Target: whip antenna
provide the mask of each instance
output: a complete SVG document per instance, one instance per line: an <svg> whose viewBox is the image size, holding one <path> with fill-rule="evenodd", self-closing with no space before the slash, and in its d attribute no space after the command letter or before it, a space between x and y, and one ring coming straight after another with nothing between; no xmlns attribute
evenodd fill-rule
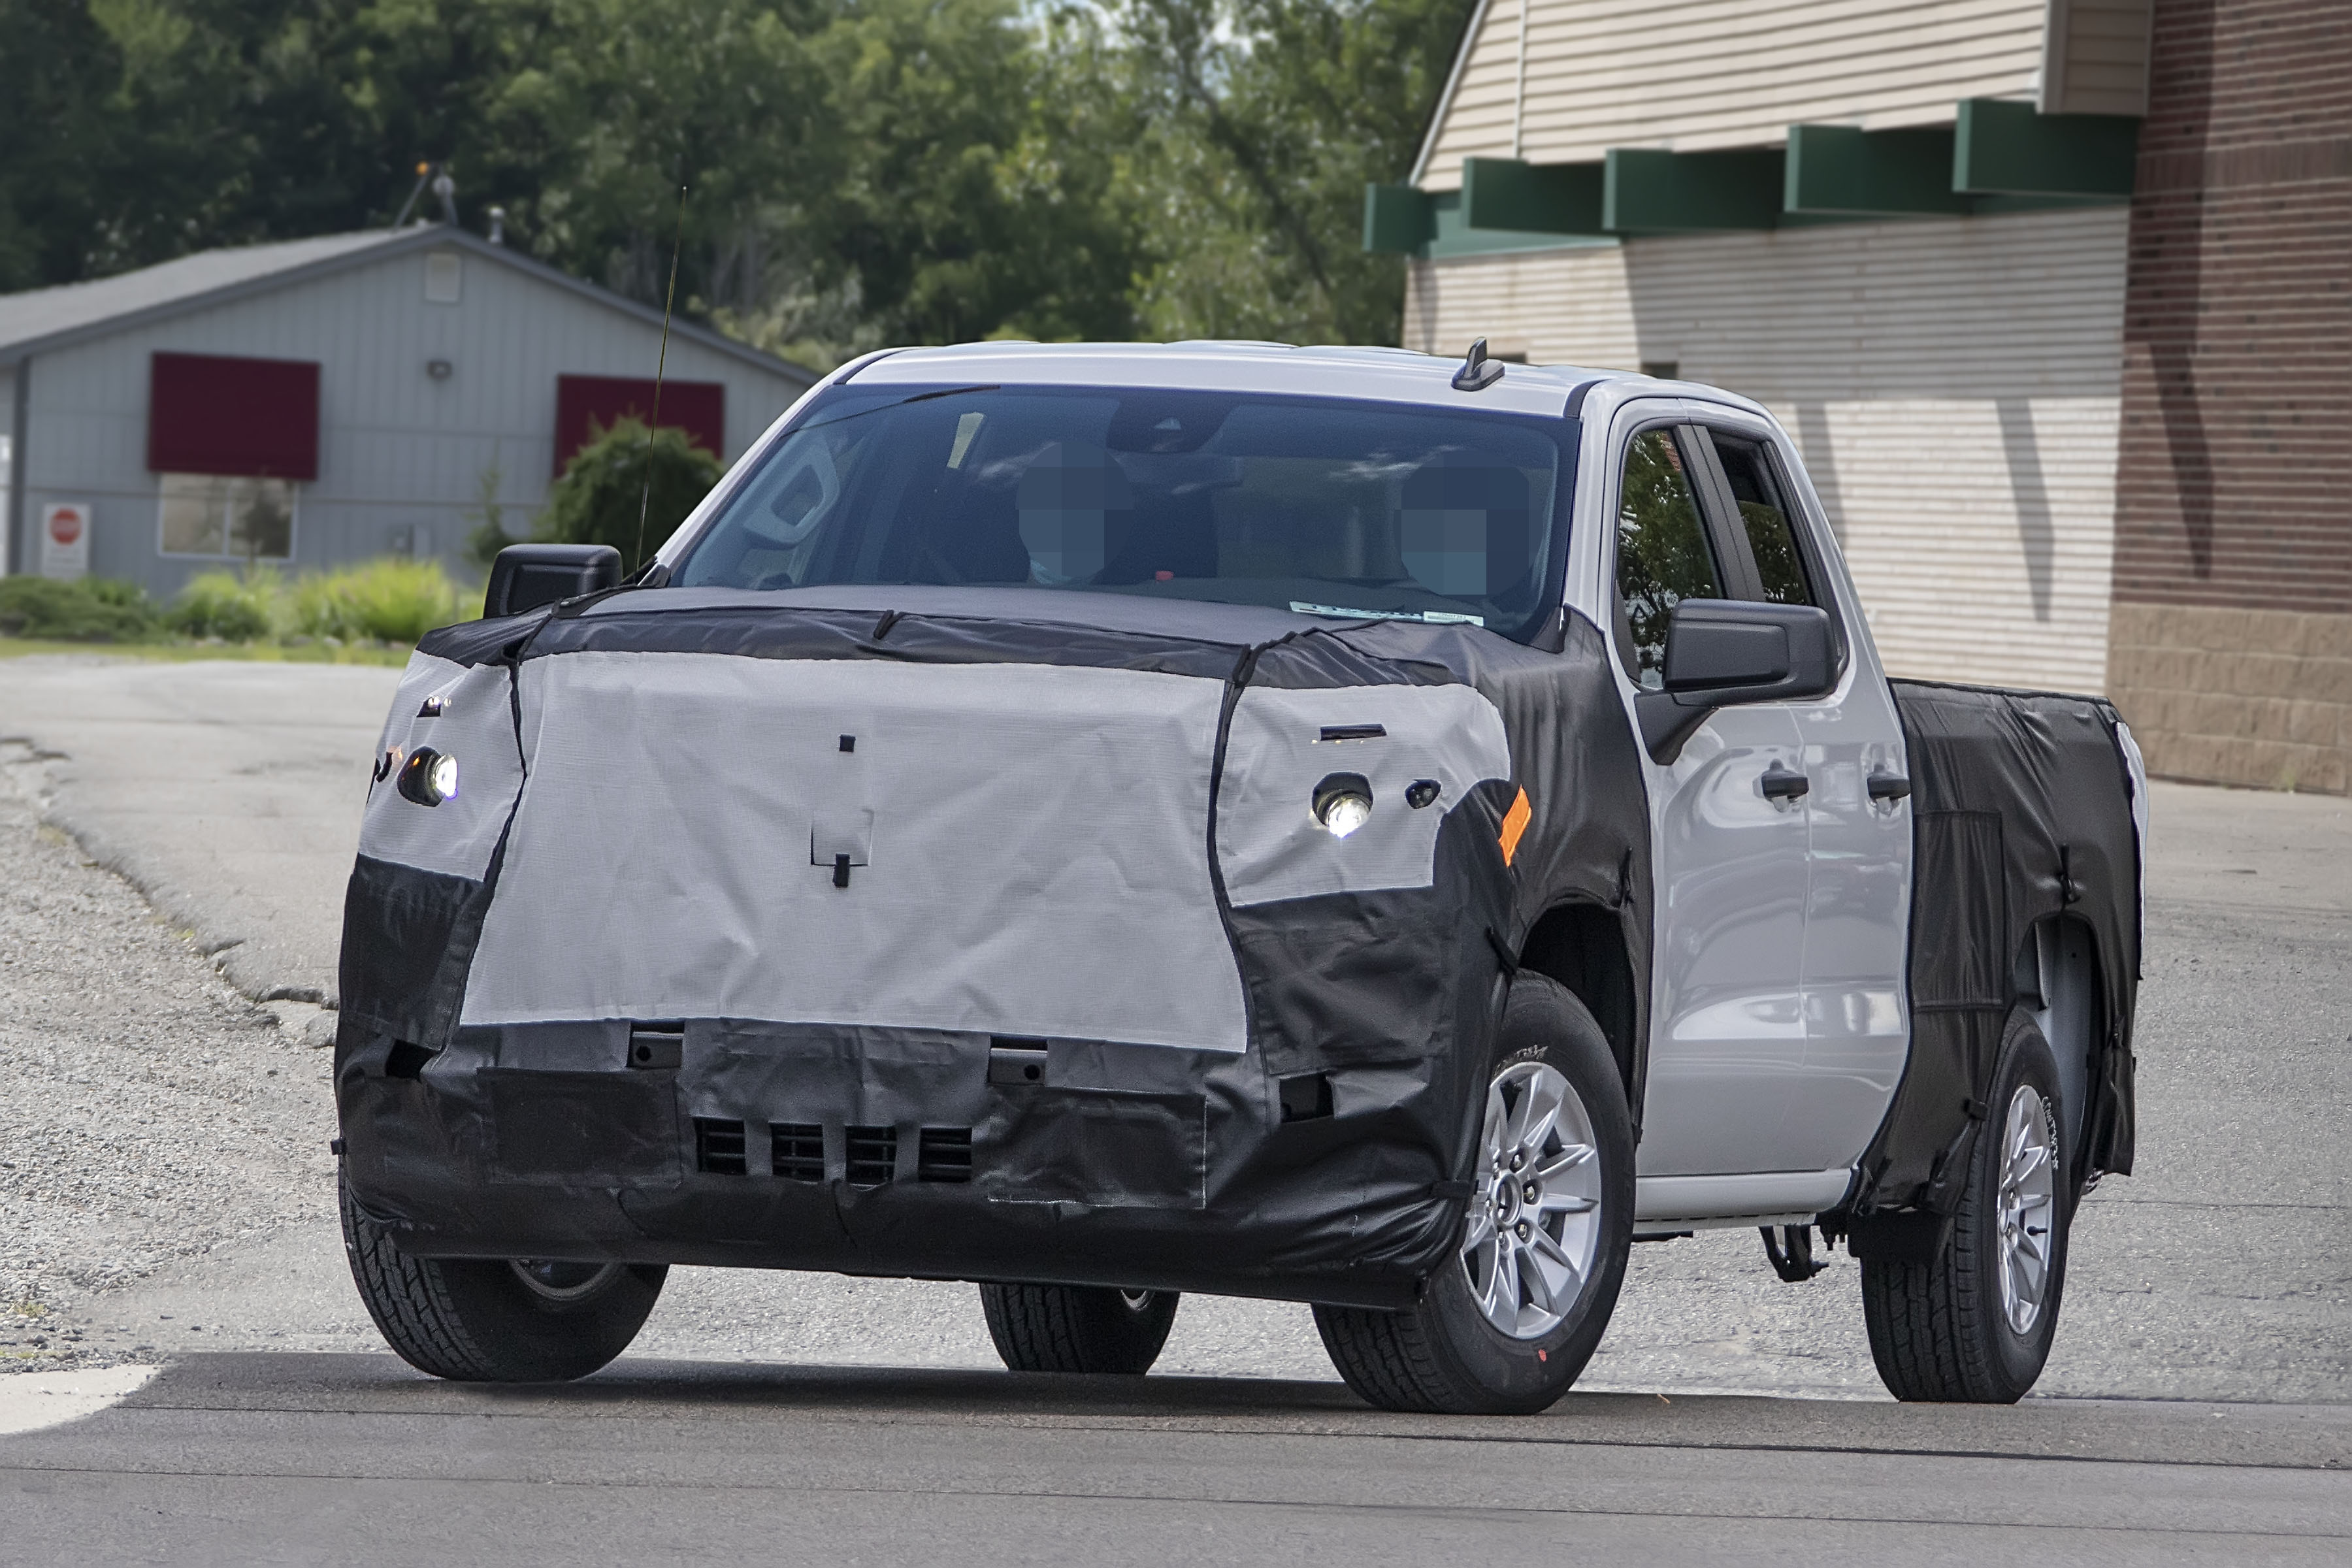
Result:
<svg viewBox="0 0 2352 1568"><path fill-rule="evenodd" d="M657 429L667 349L674 308L675 291L682 239L683 207L688 187L681 182L677 198L672 263L669 272L652 408L645 455L645 468L635 552L640 557L640 574L644 570L644 547L650 494L653 441Z"/></svg>

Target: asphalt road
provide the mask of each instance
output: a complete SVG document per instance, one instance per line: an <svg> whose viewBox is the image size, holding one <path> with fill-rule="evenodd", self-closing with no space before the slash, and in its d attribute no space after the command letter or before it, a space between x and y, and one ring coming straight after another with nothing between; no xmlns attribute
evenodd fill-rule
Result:
<svg viewBox="0 0 2352 1568"><path fill-rule="evenodd" d="M1577 1396L1538 1422L1419 1425L1362 1412L1330 1374L1303 1308L1190 1299L1157 1375L1143 1384L1057 1389L996 1372L969 1287L680 1269L634 1352L582 1386L522 1394L430 1384L380 1352L315 1197L331 1124L314 997L331 997L336 924L372 747L394 672L336 668L35 660L0 665L0 757L38 812L138 886L186 937L135 971L157 996L227 979L278 1016L268 1092L219 1114L261 1117L284 1150L282 1216L258 1198L131 1282L48 1284L32 1367L168 1363L156 1380L93 1418L0 1441L0 1560L86 1540L105 1558L382 1556L497 1542L561 1557L768 1550L863 1561L953 1545L959 1562L1096 1554L1116 1561L1380 1554L1559 1542L1668 1560L1761 1555L1955 1557L2018 1545L2065 1560L2344 1558L2352 1370L2352 1184L2338 1158L2352 1110L2352 817L2346 800L2158 786L2140 1040L2141 1167L2084 1205L2056 1352L2035 1398L2013 1411L1904 1409L1878 1403L1850 1259L1803 1288L1775 1282L1747 1232L1638 1248L1614 1325ZM42 1029L76 1035L99 1095L123 1023L71 997L44 1004ZM133 896L65 850L29 845L49 879L90 878L89 905Z"/></svg>
<svg viewBox="0 0 2352 1568"><path fill-rule="evenodd" d="M1179 1378L1056 1380L971 1373L772 1369L635 1362L571 1387L499 1391L403 1377L381 1357L208 1355L179 1363L122 1405L75 1425L0 1443L0 1555L26 1562L468 1561L528 1553L538 1562L760 1559L790 1563L1444 1563L1576 1554L1580 1561L1885 1563L2342 1563L2352 1543L2352 1409L2043 1402L2005 1411L1579 1393L1536 1419L1475 1420L1376 1415L1328 1384Z"/></svg>

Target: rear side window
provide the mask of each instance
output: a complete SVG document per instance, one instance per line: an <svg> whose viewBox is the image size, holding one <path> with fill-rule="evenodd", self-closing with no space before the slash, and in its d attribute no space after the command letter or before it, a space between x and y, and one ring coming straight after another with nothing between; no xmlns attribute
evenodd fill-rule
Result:
<svg viewBox="0 0 2352 1568"><path fill-rule="evenodd" d="M1710 433L1758 574L1760 598L1769 603L1810 605L1820 602L1811 588L1782 493L1762 446L1717 433Z"/></svg>
<svg viewBox="0 0 2352 1568"><path fill-rule="evenodd" d="M1629 445L1622 478L1617 530L1618 641L1629 672L1645 689L1661 688L1669 621L1674 606L1685 598L1723 598L1720 578L1689 477L1671 431L1662 428L1642 432Z"/></svg>

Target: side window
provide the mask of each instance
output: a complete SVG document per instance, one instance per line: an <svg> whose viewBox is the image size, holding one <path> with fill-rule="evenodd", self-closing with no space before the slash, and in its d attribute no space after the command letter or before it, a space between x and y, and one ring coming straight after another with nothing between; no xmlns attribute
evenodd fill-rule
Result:
<svg viewBox="0 0 2352 1568"><path fill-rule="evenodd" d="M1661 688L1669 619L1674 605L1685 598L1722 598L1721 583L1692 486L1671 431L1663 428L1642 432L1629 446L1623 471L1618 527L1617 577L1620 651L1637 683L1647 689Z"/></svg>
<svg viewBox="0 0 2352 1568"><path fill-rule="evenodd" d="M1710 433L1759 575L1761 600L1785 605L1812 605L1820 602L1811 588L1786 504L1762 446L1717 433Z"/></svg>

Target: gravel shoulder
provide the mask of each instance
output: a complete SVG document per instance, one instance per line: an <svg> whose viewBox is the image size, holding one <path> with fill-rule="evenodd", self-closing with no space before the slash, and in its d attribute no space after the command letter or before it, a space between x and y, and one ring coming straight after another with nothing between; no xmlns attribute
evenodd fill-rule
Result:
<svg viewBox="0 0 2352 1568"><path fill-rule="evenodd" d="M139 891L90 860L70 837L43 823L31 749L14 744L0 757L0 1031L9 1079L0 1101L0 1365L28 1367L129 1358L143 1347L91 1332L86 1317L92 1303L179 1261L332 1215L328 1052L307 1044L320 1009L299 1004L256 1005L222 977L191 933L160 918Z"/></svg>

